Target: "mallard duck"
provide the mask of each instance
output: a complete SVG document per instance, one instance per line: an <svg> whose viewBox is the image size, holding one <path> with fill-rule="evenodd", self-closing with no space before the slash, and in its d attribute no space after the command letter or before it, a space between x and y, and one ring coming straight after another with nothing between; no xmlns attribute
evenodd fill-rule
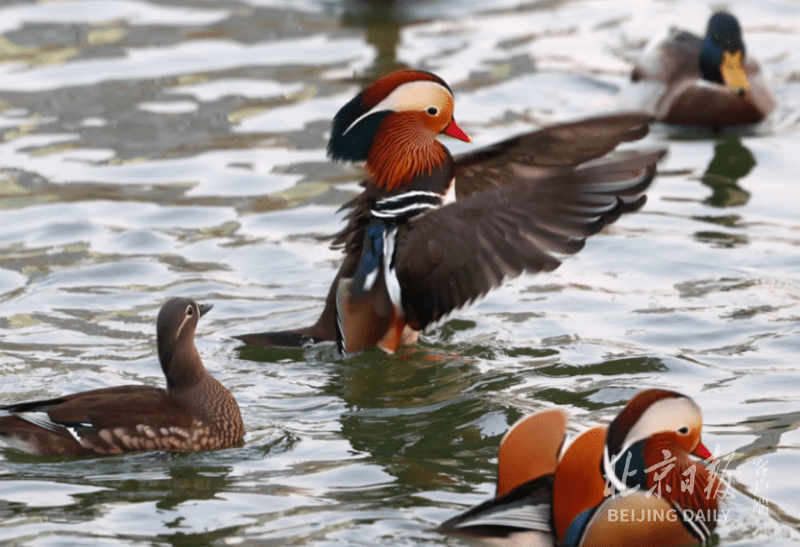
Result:
<svg viewBox="0 0 800 547"><path fill-rule="evenodd" d="M758 123L774 110L775 102L765 83L758 63L747 54L738 20L730 13L716 13L710 18L705 38L701 38L689 32L673 30L668 38L649 48L632 72L633 85L640 87L639 93L644 96L640 102L644 110L655 115L656 120L670 124L719 126ZM655 85L645 86L648 82Z"/></svg>

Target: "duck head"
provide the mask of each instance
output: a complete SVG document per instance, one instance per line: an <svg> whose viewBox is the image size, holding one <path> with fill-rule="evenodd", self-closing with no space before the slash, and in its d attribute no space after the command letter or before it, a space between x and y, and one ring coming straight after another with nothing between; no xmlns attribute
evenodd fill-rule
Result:
<svg viewBox="0 0 800 547"><path fill-rule="evenodd" d="M716 13L710 18L705 38L702 42L702 47L700 57L700 68L704 79L713 82L726 85L733 92L743 97L750 87L744 67L745 57L745 48L738 20L733 15L726 13Z"/></svg>
<svg viewBox="0 0 800 547"><path fill-rule="evenodd" d="M201 305L191 299L185 298L172 298L162 306L157 319L157 345L160 363L167 380L168 389L179 387L188 387L194 384L205 372L204 366L194 343L194 335L199 319L213 307L210 303Z"/></svg>
<svg viewBox="0 0 800 547"><path fill-rule="evenodd" d="M453 117L454 102L451 89L440 77L425 71L401 70L380 78L340 109L333 120L331 136L328 146L328 155L334 160L365 163L373 183L390 191L400 187L415 177L428 173L448 160L450 155L436 139L440 133L470 143L470 138L456 123Z"/></svg>
<svg viewBox="0 0 800 547"><path fill-rule="evenodd" d="M704 491L714 477L706 467L691 459L691 455L708 460L713 456L701 441L702 419L701 410L693 400L676 392L652 389L641 392L633 397L608 428L603 459L603 473L616 489L623 492L637 486L648 491L656 487L660 496L670 502L686 509L717 509L717 496ZM692 488L687 489L688 481L692 481Z"/></svg>

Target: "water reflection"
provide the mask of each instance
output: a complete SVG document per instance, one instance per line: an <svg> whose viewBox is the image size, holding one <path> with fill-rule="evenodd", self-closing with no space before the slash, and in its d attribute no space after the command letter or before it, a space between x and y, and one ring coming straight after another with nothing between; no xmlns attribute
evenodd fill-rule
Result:
<svg viewBox="0 0 800 547"><path fill-rule="evenodd" d="M355 449L368 452L404 485L423 486L451 483L452 461L465 458L471 462L486 445L486 435L499 435L506 429L507 420L502 416L496 431L483 431L482 425L493 412L502 412L499 407L475 393L469 393L482 376L472 360L460 358L430 359L426 352L410 350L403 354L377 359L368 352L354 358L334 374L325 389L327 394L339 397L345 401L349 410L341 416L342 433ZM500 390L509 388L514 383L506 373L493 378L482 377L485 389ZM454 428L453 423L467 424L460 428ZM453 446L461 448L458 454L453 453ZM482 460L491 454L483 454Z"/></svg>
<svg viewBox="0 0 800 547"><path fill-rule="evenodd" d="M703 202L714 207L736 207L745 205L749 201L750 193L739 186L737 181L748 175L756 163L754 156L741 142L740 137L729 137L717 143L714 150L714 156L706 171L701 179L702 183L712 189L712 195Z"/></svg>
<svg viewBox="0 0 800 547"><path fill-rule="evenodd" d="M749 443L736 449L737 453L741 455L741 459L731 463L730 468L734 469L750 458L772 451L782 444L782 435L790 433L800 429L800 412L789 412L782 414L775 414L759 416L755 416L737 425L729 434L734 436L741 435L742 430L748 431L749 435L754 437Z"/></svg>
<svg viewBox="0 0 800 547"><path fill-rule="evenodd" d="M742 207L747 204L750 198L750 193L738 185L738 181L748 175L757 163L751 151L743 145L739 136L729 136L717 142L714 149L714 156L701 179L701 183L711 188L712 194L702 202L714 208ZM715 246L729 248L749 244L748 236L728 231L704 230L695 233L695 239ZM740 228L742 217L738 214L726 214L724 215L713 215L695 216L694 219L729 228Z"/></svg>
<svg viewBox="0 0 800 547"><path fill-rule="evenodd" d="M8 470L25 485L19 486L12 482L0 489L0 517L5 522L16 522L16 534L24 536L50 535L59 544L73 543L68 537L79 543L81 538L88 543L114 534L136 536L159 536L168 543L180 545L183 538L194 537L195 541L182 544L201 545L230 533L229 527L241 523L244 501L254 507L252 498L238 503L230 467L217 464L213 454L189 455L172 455L160 453L140 454L122 458L77 459L40 457L9 450L4 453ZM0 542L15 535L7 528L0 536ZM231 502L240 508L231 512Z"/></svg>
<svg viewBox="0 0 800 547"><path fill-rule="evenodd" d="M209 500L215 498L220 493L230 489L233 482L229 477L231 468L222 466L206 466L196 467L192 465L176 466L169 469L170 479L164 498L157 502L156 507L163 510L173 509L185 502L191 500ZM138 481L128 481L122 489L136 491Z"/></svg>
<svg viewBox="0 0 800 547"><path fill-rule="evenodd" d="M635 11L629 3L507 0L246 0L232 4L182 0L6 2L0 10L0 159L0 304L0 367L4 393L72 392L125 383L163 383L153 353L155 303L172 294L194 295L219 305L197 339L202 356L240 401L250 437L243 448L171 457L135 455L108 460L51 460L0 450L0 544L53 545L440 545L444 541L423 531L484 498L494 485L498 441L518 416L553 406L570 410L572 434L608 421L633 391L644 384L685 390L703 404L711 433L748 456L770 459L770 503L791 515L749 519L752 466L741 470L737 517L719 529L723 545L763 541L781 547L797 536L796 468L798 433L796 394L796 215L786 197L794 167L790 153L800 138L791 127L758 136L759 171L743 143L733 139L677 144L672 161L686 170L655 185L646 210L598 238L554 274L504 286L480 310L467 310L426 335L420 351L388 356L370 352L344 361L331 346L302 350L234 349L229 336L249 321L266 321L264 328L306 324L317 316L340 257L318 238L341 229L333 210L351 196L360 171L327 161L325 150L331 117L364 83L405 65L437 71L457 89L458 108L489 144L543 122L589 116L605 109L628 70L627 51L664 24L664 2L637 0ZM759 39L791 126L796 119L798 32L771 24L785 14L769 4L750 3L747 20ZM679 0L667 8L690 19L705 5ZM715 144L716 153L700 188L686 173L702 174ZM709 215L701 235L685 215ZM711 241L738 247L704 252Z"/></svg>
<svg viewBox="0 0 800 547"><path fill-rule="evenodd" d="M363 29L365 33L365 40L377 50L377 56L373 64L360 78L360 83L365 85L378 78L399 69L408 68L405 64L398 62L396 53L401 37L401 22L404 18L404 6L398 3L390 2L375 2L363 0L358 0L344 4L345 10L340 23L345 27L354 27Z"/></svg>

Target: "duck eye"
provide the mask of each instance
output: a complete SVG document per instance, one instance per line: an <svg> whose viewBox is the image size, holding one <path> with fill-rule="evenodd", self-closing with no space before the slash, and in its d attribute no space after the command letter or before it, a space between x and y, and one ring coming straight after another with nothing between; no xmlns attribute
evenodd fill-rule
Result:
<svg viewBox="0 0 800 547"><path fill-rule="evenodd" d="M193 308L190 304L187 308L186 313L188 316L192 316L193 314Z"/></svg>
<svg viewBox="0 0 800 547"><path fill-rule="evenodd" d="M433 106L429 107L426 111L429 115L433 116L437 115L439 112L438 108Z"/></svg>
<svg viewBox="0 0 800 547"><path fill-rule="evenodd" d="M689 428L686 426L684 426L677 430L682 435L687 435L689 432Z"/></svg>

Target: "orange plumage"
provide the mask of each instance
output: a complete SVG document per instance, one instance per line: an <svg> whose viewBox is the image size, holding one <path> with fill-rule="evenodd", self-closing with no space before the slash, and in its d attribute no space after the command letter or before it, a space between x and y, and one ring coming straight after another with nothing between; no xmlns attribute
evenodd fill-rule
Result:
<svg viewBox="0 0 800 547"><path fill-rule="evenodd" d="M435 134L431 132L425 122L425 114L417 112L405 112L389 115L383 123L375 138L367 160L367 168L373 183L378 187L391 192L403 187L415 178L431 173L435 167L439 166L447 159L447 153L443 145L433 138Z"/></svg>

